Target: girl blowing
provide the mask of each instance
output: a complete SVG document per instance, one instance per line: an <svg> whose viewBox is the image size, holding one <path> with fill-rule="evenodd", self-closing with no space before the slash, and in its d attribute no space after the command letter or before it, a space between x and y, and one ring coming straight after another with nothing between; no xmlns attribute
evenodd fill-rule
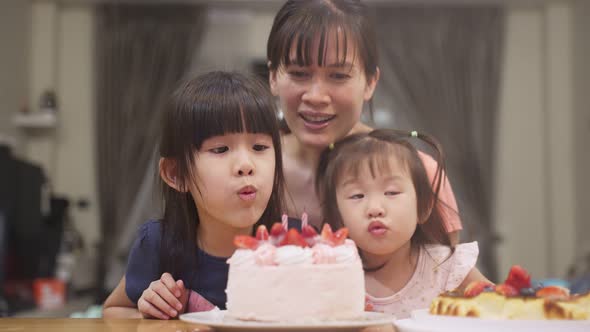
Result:
<svg viewBox="0 0 590 332"><path fill-rule="evenodd" d="M412 310L427 308L432 299L444 291L464 287L472 281L488 281L475 267L478 254L478 247L476 242L453 246L444 226L438 196L442 183L444 166L443 153L438 143L427 135L394 130L374 130L374 131L350 135L324 151L320 158L316 188L322 203L324 219L335 228L346 226L349 230L349 235L356 243L364 263L368 307L376 311L391 313L398 318L408 317ZM419 140L433 148L438 167L431 184L417 149L411 144L409 140Z"/></svg>
<svg viewBox="0 0 590 332"><path fill-rule="evenodd" d="M234 251L233 238L240 234L251 234L258 223L270 226L272 221L280 220L283 178L279 132L274 101L263 85L255 80L236 73L211 72L182 84L173 95L165 111L160 146L159 174L162 181L164 215L160 221L149 221L142 226L130 252L126 274L104 304L104 317L139 317L169 319L187 311L209 310L215 307L225 308L225 292L228 270L226 260Z"/></svg>

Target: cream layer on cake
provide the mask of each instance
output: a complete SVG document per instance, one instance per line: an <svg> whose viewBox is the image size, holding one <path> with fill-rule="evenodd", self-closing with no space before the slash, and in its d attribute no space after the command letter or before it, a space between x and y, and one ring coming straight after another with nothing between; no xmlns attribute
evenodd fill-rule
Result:
<svg viewBox="0 0 590 332"><path fill-rule="evenodd" d="M277 321L310 320L310 319L325 320L351 319L360 317L364 310L364 276L360 264L322 264L316 265L230 267L227 290L228 300L227 305L228 315L236 318L248 320Z"/></svg>

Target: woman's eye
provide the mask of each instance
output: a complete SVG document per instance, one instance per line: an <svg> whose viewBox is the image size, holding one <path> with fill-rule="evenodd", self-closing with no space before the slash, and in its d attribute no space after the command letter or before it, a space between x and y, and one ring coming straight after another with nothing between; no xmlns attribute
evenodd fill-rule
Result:
<svg viewBox="0 0 590 332"><path fill-rule="evenodd" d="M230 149L226 146L221 146L223 147L218 147L207 150L215 154L221 154L228 151Z"/></svg>
<svg viewBox="0 0 590 332"><path fill-rule="evenodd" d="M257 151L263 151L269 149L270 147L266 145L260 144L255 144L253 147L254 150Z"/></svg>
<svg viewBox="0 0 590 332"><path fill-rule="evenodd" d="M399 194L399 192L395 191L386 191L385 194L387 196L394 196Z"/></svg>
<svg viewBox="0 0 590 332"><path fill-rule="evenodd" d="M291 70L290 72L289 70L289 75L294 78L300 79L305 78L306 78L310 75L307 72L298 70Z"/></svg>
<svg viewBox="0 0 590 332"><path fill-rule="evenodd" d="M362 199L364 196L364 194L362 194L358 193L360 194L355 194L350 196L349 199Z"/></svg>

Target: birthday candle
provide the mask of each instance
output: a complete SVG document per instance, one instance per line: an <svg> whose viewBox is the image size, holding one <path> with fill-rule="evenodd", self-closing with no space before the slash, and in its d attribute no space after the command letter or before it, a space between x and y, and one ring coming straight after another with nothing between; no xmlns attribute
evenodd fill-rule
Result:
<svg viewBox="0 0 590 332"><path fill-rule="evenodd" d="M302 225L302 230L306 225L307 227L308 221L308 216L306 212L303 212L301 219Z"/></svg>
<svg viewBox="0 0 590 332"><path fill-rule="evenodd" d="M282 225L285 230L288 230L288 216L285 214L283 214L282 217Z"/></svg>

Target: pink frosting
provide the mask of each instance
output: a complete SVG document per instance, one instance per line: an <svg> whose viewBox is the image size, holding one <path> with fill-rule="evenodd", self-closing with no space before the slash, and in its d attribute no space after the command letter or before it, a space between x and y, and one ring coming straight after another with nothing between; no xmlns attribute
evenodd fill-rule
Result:
<svg viewBox="0 0 590 332"><path fill-rule="evenodd" d="M336 262L336 258L335 253L332 247L326 244L318 243L312 248L313 254L312 254L314 264L332 264Z"/></svg>
<svg viewBox="0 0 590 332"><path fill-rule="evenodd" d="M255 254L255 259L257 264L260 265L276 265L275 260L276 247L269 243L264 243L257 248L254 254Z"/></svg>
<svg viewBox="0 0 590 332"><path fill-rule="evenodd" d="M234 254L227 262L234 265L255 265L266 266L292 264L329 264L348 263L360 260L355 243L348 239L341 245L334 247L324 243L317 242L311 247L301 248L290 245L277 248L271 241L260 242L258 248L254 250L242 249L237 250Z"/></svg>

